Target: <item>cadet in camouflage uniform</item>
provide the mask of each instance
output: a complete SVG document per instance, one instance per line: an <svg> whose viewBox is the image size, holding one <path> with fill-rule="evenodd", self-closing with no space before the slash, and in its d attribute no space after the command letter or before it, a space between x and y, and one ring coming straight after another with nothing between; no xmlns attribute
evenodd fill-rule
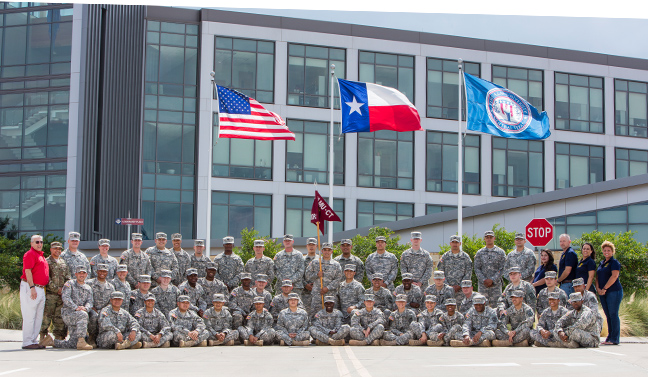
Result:
<svg viewBox="0 0 648 377"><path fill-rule="evenodd" d="M555 292L559 295L560 305L566 308L569 307L567 300L568 300L566 293L561 289L557 285L557 271L545 271L545 282L547 286L540 291L537 296L536 305L536 311L539 317L549 306L549 293ZM596 297L594 297L595 303L596 301Z"/></svg>
<svg viewBox="0 0 648 377"><path fill-rule="evenodd" d="M454 297L460 304L464 298L460 283L464 280L471 280L473 267L472 261L469 255L465 252L461 250L461 237L457 235L452 235L450 238L450 244L451 250L442 255L437 265L437 270L443 271L446 279L446 283L452 287L454 292ZM471 304L469 308L473 307Z"/></svg>
<svg viewBox="0 0 648 377"><path fill-rule="evenodd" d="M139 323L128 312L120 308L124 297L123 293L118 291L111 294L111 304L103 308L99 315L99 333L97 337L97 343L98 347L106 349L113 348L117 350L126 349L130 348L135 349L141 348L141 333Z"/></svg>
<svg viewBox="0 0 648 377"><path fill-rule="evenodd" d="M554 334L555 325L559 319L569 312L565 307L560 305L560 298L561 296L557 290L548 294L549 307L544 310L541 314L537 324L536 329L531 330L530 336L536 346L553 347L559 347L560 344Z"/></svg>
<svg viewBox="0 0 648 377"><path fill-rule="evenodd" d="M155 308L156 301L155 294L149 293L145 300L145 308L139 309L134 316L140 326L140 330L142 334L141 339L143 348L168 348L173 336L169 322L165 315L159 309Z"/></svg>
<svg viewBox="0 0 648 377"><path fill-rule="evenodd" d="M275 275L277 279L275 290L276 292L280 291L280 282L286 279L291 280L293 284L293 291L301 296L304 285L303 278L305 269L304 264L304 259L303 255L300 251L293 248L294 240L293 236L289 234L285 234L283 240L284 249L275 255L274 259Z"/></svg>
<svg viewBox="0 0 648 377"><path fill-rule="evenodd" d="M125 298L122 303L121 308L129 312L130 306L130 294L132 290L130 285L126 278L128 274L128 269L126 265L120 264L117 269L116 273L116 277L110 282L116 290L114 291L119 291L123 293Z"/></svg>
<svg viewBox="0 0 648 377"><path fill-rule="evenodd" d="M411 324L411 328L413 335L413 345L420 345L425 343L429 340L436 341L436 339L429 339L428 332L432 331L439 322L439 318L444 312L437 308L436 307L437 296L429 295L425 297L425 309L420 312L417 316L417 322Z"/></svg>
<svg viewBox="0 0 648 377"><path fill-rule="evenodd" d="M554 335L559 341L562 347L572 348L585 347L598 347L600 342L600 334L595 313L588 307L583 304L583 299L581 293L575 292L570 295L569 301L573 309L571 310L557 321L554 330Z"/></svg>
<svg viewBox="0 0 648 377"><path fill-rule="evenodd" d="M70 276L74 276L76 272L78 266L82 266L88 271L90 271L90 266L89 262L87 258L82 252L78 250L78 246L80 241L80 234L77 232L69 232L68 245L68 249L64 250L60 257L64 260L68 267Z"/></svg>
<svg viewBox="0 0 648 377"><path fill-rule="evenodd" d="M125 264L128 268L127 280L131 286L131 290L137 288L138 278L141 275L152 275L153 270L149 256L141 249L142 241L142 233L132 233L131 238L132 248L124 251L120 258L120 264Z"/></svg>
<svg viewBox="0 0 648 377"><path fill-rule="evenodd" d="M186 279L186 272L190 265L191 257L181 246L182 242L182 235L179 233L174 233L171 238L172 242L172 251L176 258L178 262L178 273L174 277L172 281L174 285L179 287Z"/></svg>
<svg viewBox="0 0 648 377"><path fill-rule="evenodd" d="M167 238L166 233L160 232L156 233L155 246L149 247L145 252L149 257L152 268L152 272L151 276L152 280L152 286L154 287L160 284L160 276L162 270L170 270L172 273L172 281L179 273L179 266L178 261L173 252L166 248Z"/></svg>
<svg viewBox="0 0 648 377"><path fill-rule="evenodd" d="M407 249L401 254L400 263L401 274L407 273L411 273L413 282L414 285L420 287L422 291L425 291L434 270L434 263L429 252L422 248L420 246L422 239L421 232L411 232L411 248Z"/></svg>
<svg viewBox="0 0 648 377"><path fill-rule="evenodd" d="M421 288L417 286L412 284L412 273L402 273L402 284L395 289L394 294L396 297L400 294L405 294L407 298L406 308L413 309L415 314L419 312L422 306L424 296Z"/></svg>
<svg viewBox="0 0 648 377"><path fill-rule="evenodd" d="M206 268L206 273L205 277L198 279L198 284L202 286L204 293L203 299L206 303L213 299L213 295L217 293L223 294L227 298L229 298L229 291L226 285L221 281L215 278L217 272L217 268L215 262L209 262Z"/></svg>
<svg viewBox="0 0 648 377"><path fill-rule="evenodd" d="M171 328L173 332L173 342L180 347L207 346L207 339L210 334L206 329L203 319L197 315L196 311L189 310L190 304L189 296L183 295L178 296L178 307L169 312L169 320Z"/></svg>
<svg viewBox="0 0 648 377"><path fill-rule="evenodd" d="M461 282L462 294L462 298L461 303L458 310L462 313L466 313L474 306L473 300L475 296L480 294L478 292L474 292L472 282L472 280L464 280Z"/></svg>
<svg viewBox="0 0 648 377"><path fill-rule="evenodd" d="M526 240L523 233L518 232L515 236L515 242L516 248L507 254L504 267L504 273L506 274L513 267L519 267L521 275L521 279L530 283L533 282L536 265L536 260L535 253L529 248L525 247Z"/></svg>
<svg viewBox="0 0 648 377"><path fill-rule="evenodd" d="M284 309L288 308L288 298L293 289L292 282L287 279L282 282L281 292L274 296L270 305L270 313L272 314L275 325L280 312ZM300 300L298 307L304 309L305 309L302 301Z"/></svg>
<svg viewBox="0 0 648 377"><path fill-rule="evenodd" d="M276 339L279 340L281 345L293 346L306 346L310 344L310 334L308 330L310 325L308 313L303 309L297 308L300 298L297 293L290 293L288 302L290 306L280 312L277 320L276 329Z"/></svg>
<svg viewBox="0 0 648 377"><path fill-rule="evenodd" d="M90 259L90 263L91 271L90 278L96 278L97 274L97 268L101 263L107 267L107 280L111 280L114 279L118 264L117 259L107 254L110 248L110 240L106 239L100 239L98 242L100 254L96 255Z"/></svg>
<svg viewBox="0 0 648 377"><path fill-rule="evenodd" d="M109 282L107 280L108 268L106 265L100 264L97 268L97 278L88 280L87 284L90 286L93 292L93 305L92 309L89 313L89 323L88 330L90 337L90 343L94 343L99 331L100 312L104 308L110 305L111 295L115 290L114 286Z"/></svg>
<svg viewBox="0 0 648 377"><path fill-rule="evenodd" d="M426 345L433 346L448 346L452 340L459 341L463 340L463 325L465 320L463 314L456 311L457 304L455 298L450 298L446 300L446 311L441 314L438 318L438 323L430 329L428 330L427 335L429 338Z"/></svg>
<svg viewBox="0 0 648 377"><path fill-rule="evenodd" d="M305 272L307 279L313 282L311 294L312 294L312 301L309 313L312 317L320 310L322 310L322 299L324 295L330 295L336 297L340 283L345 280L339 263L331 258L333 251L331 243L326 242L322 244L321 257L321 267L322 271L320 273L320 260L316 259L311 262Z"/></svg>
<svg viewBox="0 0 648 377"><path fill-rule="evenodd" d="M250 273L252 277L252 281L255 283L257 275L264 274L268 276L268 284L265 288L270 291L272 290L271 284L275 277L274 263L272 259L264 255L265 245L265 239L254 240L254 250L255 256L247 261L244 266L244 271Z"/></svg>
<svg viewBox="0 0 648 377"><path fill-rule="evenodd" d="M478 251L475 256L474 265L474 270L478 280L478 291L487 298L489 307L495 308L502 291L502 275L504 272L505 257L505 252L494 244L495 238L493 231L486 231L484 237L486 246Z"/></svg>
<svg viewBox="0 0 648 377"><path fill-rule="evenodd" d="M204 240L194 240L194 253L190 255L189 268L194 268L198 271L198 275L199 279L203 279L206 275L206 268L213 263L210 258L203 254L204 250ZM209 295L210 299L213 296Z"/></svg>
<svg viewBox="0 0 648 377"><path fill-rule="evenodd" d="M384 331L383 338L380 342L381 345L389 346L402 345L407 345L414 337L414 333L411 329L411 323L417 323L416 313L410 309L406 308L407 300L407 295L401 294L396 297L395 303L396 301L397 310L395 310L388 316L388 330Z"/></svg>
<svg viewBox="0 0 648 377"><path fill-rule="evenodd" d="M140 309L145 307L145 300L149 293L149 289L151 285L151 277L147 275L140 275L138 281L138 288L131 291L130 296L130 303L129 312L133 315Z"/></svg>
<svg viewBox="0 0 648 377"><path fill-rule="evenodd" d="M317 239L313 238L308 238L306 247L307 249L307 254L304 258L304 275L303 280L304 288L301 294L301 300L305 303L306 307L306 311L312 316L318 311L322 309L320 299L320 307L317 308L315 312L311 312L312 300L313 297L312 292L314 281L308 278L308 273L307 271L308 267L313 260L317 258Z"/></svg>
<svg viewBox="0 0 648 377"><path fill-rule="evenodd" d="M474 307L469 310L465 317L463 328L463 341L451 341L450 346L469 346L473 345L486 346L491 346L490 342L495 339L495 331L498 326L498 321L495 309L486 306L486 297L482 295L478 295L473 299Z"/></svg>
<svg viewBox="0 0 648 377"><path fill-rule="evenodd" d="M217 293L213 295L212 302L213 306L206 310L203 315L203 318L205 322L206 328L210 335L208 339L208 346L225 345L229 346L234 345L235 340L239 339L239 334L238 330L232 328L232 317L228 309L223 307L226 302L225 295L221 293Z"/></svg>
<svg viewBox="0 0 648 377"><path fill-rule="evenodd" d="M246 346L251 345L263 346L264 345L272 345L274 342L276 333L272 326L273 322L272 316L264 306L264 300L260 297L256 297L254 300L254 309L246 318L247 325L238 327L238 331L241 338Z"/></svg>
<svg viewBox="0 0 648 377"><path fill-rule="evenodd" d="M345 267L344 274L346 279L340 285L338 295L338 301L343 317L343 323L350 324L351 318L353 311L362 307L364 299L364 292L365 290L362 284L355 279L355 273L356 265L348 263Z"/></svg>
<svg viewBox="0 0 648 377"><path fill-rule="evenodd" d="M224 252L216 256L214 261L217 265L218 270L217 273L217 278L223 282L228 288L230 292L239 285L239 277L244 267L243 263L240 257L233 253L234 241L233 237L228 236L223 238L223 242Z"/></svg>
<svg viewBox="0 0 648 377"><path fill-rule="evenodd" d="M236 288L231 292L229 302L229 308L233 318L233 327L238 329L239 327L243 325L243 321L248 315L253 308L254 297L256 297L254 291L250 288L251 276L249 273L241 273L241 278L240 278L242 285Z"/></svg>
<svg viewBox="0 0 648 377"><path fill-rule="evenodd" d="M156 308L160 310L167 317L168 313L177 306L177 299L180 295L180 292L178 288L170 283L172 274L170 270L162 270L160 273L161 284L149 291L154 294L156 298Z"/></svg>
<svg viewBox="0 0 648 377"><path fill-rule="evenodd" d="M255 297L259 297L259 296L264 298L264 307L270 307L272 302L273 298L270 292L265 289L268 283L268 277L264 274L258 275L255 283L255 287L253 290Z"/></svg>
<svg viewBox="0 0 648 377"><path fill-rule="evenodd" d="M454 298L454 289L445 283L445 276L443 271L434 271L434 285L430 285L424 292L425 295L432 295L436 297L436 302L438 307L441 311L445 311L445 301L450 298Z"/></svg>
<svg viewBox="0 0 648 377"><path fill-rule="evenodd" d="M354 311L351 320L351 328L350 333L351 339L349 345L354 346L379 345L379 341L382 337L385 330L384 326L385 318L380 309L374 308L374 295L370 294L365 294L364 299L364 308Z"/></svg>
<svg viewBox="0 0 648 377"><path fill-rule="evenodd" d="M509 277L510 284L508 284L498 301L497 308L498 306L498 314L501 318L506 315L508 308L514 305L511 296L512 292L519 290L523 292L524 296L524 303L530 306L534 310L535 310L537 298L536 299L535 289L531 284L521 279L519 267L514 267L510 268Z"/></svg>
<svg viewBox="0 0 648 377"><path fill-rule="evenodd" d="M365 268L364 264L360 258L352 254L352 239L342 239L340 244L340 248L343 253L333 259L340 264L343 271L345 270L346 265L351 264L355 265L355 275L354 279L362 284L363 282L365 272Z"/></svg>
<svg viewBox="0 0 648 377"><path fill-rule="evenodd" d="M208 305L204 299L205 292L202 286L197 283L198 279L197 270L193 268L186 270L187 280L182 283L178 288L181 295L185 295L189 297L191 305L189 309L195 311L201 318Z"/></svg>
<svg viewBox="0 0 648 377"><path fill-rule="evenodd" d="M520 290L516 290L510 293L514 304L507 309L507 314L500 323L496 331L496 340L492 341L494 346L508 346L512 345L521 346L529 346L530 332L533 327L535 319L535 313L531 306L524 303L524 292ZM508 330L507 325L510 325L511 330Z"/></svg>
<svg viewBox="0 0 648 377"><path fill-rule="evenodd" d="M398 258L393 254L385 250L386 246L386 237L382 236L375 237L377 251L368 256L365 262L365 266L367 277L371 280L373 280L373 276L378 273L381 273L383 277L383 287L387 288L390 292L394 290L394 280L396 279L398 271Z"/></svg>
<svg viewBox="0 0 648 377"><path fill-rule="evenodd" d="M575 292L581 293L583 300L583 305L589 307L595 315L597 319L598 331L599 335L602 330L603 318L598 309L598 301L596 296L593 292L585 290L585 286L583 278L577 278L572 281L572 285ZM571 309L571 305L566 305L566 308Z"/></svg>
<svg viewBox="0 0 648 377"><path fill-rule="evenodd" d="M392 311L395 310L395 299L392 293L384 287L382 286L383 282L383 275L380 273L374 273L372 280L372 287L365 290L365 298L367 293L373 295L374 299L372 302L372 304L375 308L380 310L385 316L386 321Z"/></svg>
<svg viewBox="0 0 648 377"><path fill-rule="evenodd" d="M90 350L94 348L87 344L85 339L88 328L89 317L88 313L92 310L93 298L92 289L85 282L87 275L87 270L85 266L79 264L76 268L75 279L71 279L64 284L62 291L62 296L63 306L61 313L64 322L67 326L69 331L69 340L53 339L49 334L42 340L40 344L45 347L50 346L57 348L63 348L85 350Z"/></svg>
<svg viewBox="0 0 648 377"><path fill-rule="evenodd" d="M51 322L53 327L53 333L56 339L65 339L67 335L67 329L61 315L61 310L63 307L63 302L61 297L63 286L67 281L71 279L68 266L60 256L62 251L62 244L59 242L51 242L50 247L51 255L46 260L49 267L49 282L45 289L46 297L43 319L40 331L41 341L48 333L48 329Z"/></svg>
<svg viewBox="0 0 648 377"><path fill-rule="evenodd" d="M334 308L335 304L335 297L331 296L326 296L324 302L325 308L317 312L314 317L313 324L309 330L311 335L316 341L316 345L322 345L343 346L345 343L345 338L350 334L350 326L347 324L342 325L342 320L343 316L342 312Z"/></svg>

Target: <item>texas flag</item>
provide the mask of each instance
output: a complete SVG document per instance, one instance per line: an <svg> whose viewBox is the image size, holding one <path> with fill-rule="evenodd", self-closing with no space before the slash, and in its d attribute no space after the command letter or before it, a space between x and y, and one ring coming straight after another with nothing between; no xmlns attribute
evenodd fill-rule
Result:
<svg viewBox="0 0 648 377"><path fill-rule="evenodd" d="M422 130L419 114L414 106L404 94L395 89L375 84L338 79L341 98L342 122L342 133L359 132L371 132L380 130L405 131L411 131Z"/></svg>

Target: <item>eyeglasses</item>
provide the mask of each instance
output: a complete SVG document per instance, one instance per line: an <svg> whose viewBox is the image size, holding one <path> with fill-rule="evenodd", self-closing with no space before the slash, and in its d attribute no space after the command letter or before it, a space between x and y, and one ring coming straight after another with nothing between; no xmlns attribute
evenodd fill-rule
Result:
<svg viewBox="0 0 648 377"><path fill-rule="evenodd" d="M43 244L43 241L34 241L34 243L39 244Z"/></svg>

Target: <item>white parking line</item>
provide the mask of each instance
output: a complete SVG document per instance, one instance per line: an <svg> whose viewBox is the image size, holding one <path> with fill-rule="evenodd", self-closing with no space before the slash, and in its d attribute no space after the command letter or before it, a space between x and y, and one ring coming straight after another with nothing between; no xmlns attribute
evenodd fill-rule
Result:
<svg viewBox="0 0 648 377"><path fill-rule="evenodd" d="M427 365L424 366L428 367L518 367L522 365L515 363L490 363L488 364L449 364Z"/></svg>
<svg viewBox="0 0 648 377"><path fill-rule="evenodd" d="M531 363L531 365L562 365L572 367L590 366L594 366L597 364L589 363L573 363L568 362L564 363Z"/></svg>
<svg viewBox="0 0 648 377"><path fill-rule="evenodd" d="M76 355L65 358L59 360L55 360L59 362L66 361L89 355L90 354L97 352L98 351L85 351L87 352L80 353Z"/></svg>
<svg viewBox="0 0 648 377"><path fill-rule="evenodd" d="M333 354L337 367L340 377L345 377L350 376L350 373L343 360L338 346L333 346L332 349Z"/></svg>
<svg viewBox="0 0 648 377"><path fill-rule="evenodd" d="M357 359L350 346L345 346L344 348L348 356L355 368L358 373L362 377L371 377L370 373L368 372L358 359Z"/></svg>
<svg viewBox="0 0 648 377"><path fill-rule="evenodd" d="M598 352L603 353L615 355L620 356L625 356L625 354L616 353L612 352L605 351L594 349L589 348L590 351Z"/></svg>
<svg viewBox="0 0 648 377"><path fill-rule="evenodd" d="M17 369L4 372L0 372L0 376L2 375L6 375L11 373L23 371L30 369L28 368L19 368L21 369Z"/></svg>

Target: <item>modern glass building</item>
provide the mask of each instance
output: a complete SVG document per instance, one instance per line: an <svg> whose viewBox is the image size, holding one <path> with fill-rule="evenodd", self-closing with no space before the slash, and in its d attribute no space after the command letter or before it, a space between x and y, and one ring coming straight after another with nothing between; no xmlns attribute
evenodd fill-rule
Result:
<svg viewBox="0 0 648 377"><path fill-rule="evenodd" d="M125 241L127 230L114 219L131 216L145 219L141 230L149 240L156 231L181 232L186 239L238 235L242 229L255 227L262 235L307 237L316 235L309 214L316 181L323 196L328 196L328 169L334 168L334 208L343 220L332 227L337 232L456 210L458 184L463 180L464 206L471 207L648 173L648 60L572 50L359 25L217 10L138 6L29 3L0 3L0 212L18 232L63 234L77 229L85 242L105 238ZM458 59L463 59L465 71L511 89L550 115L553 134L545 141L519 141L470 132L465 133L463 179L457 175ZM394 87L403 92L418 108L424 131L401 133L387 131L340 135L335 123L334 166L329 167L330 65L334 63L336 76ZM217 108L210 75L213 70L216 84L239 90L282 116L296 136L296 141L259 141L218 138ZM613 209L603 222L591 212L606 207L605 199L594 208L577 208L551 217L557 226L583 226L616 229L629 224L648 226L644 199ZM339 95L334 88L334 106L339 109Z"/></svg>

